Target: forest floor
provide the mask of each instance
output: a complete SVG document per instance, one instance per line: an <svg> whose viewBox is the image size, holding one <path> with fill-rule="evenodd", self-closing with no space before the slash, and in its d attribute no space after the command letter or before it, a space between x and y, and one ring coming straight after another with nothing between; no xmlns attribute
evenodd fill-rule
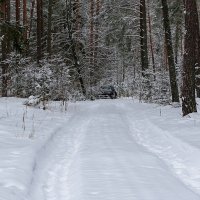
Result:
<svg viewBox="0 0 200 200"><path fill-rule="evenodd" d="M0 200L200 200L200 114L196 113L185 117L181 117L181 108L174 108L170 106L161 106L154 104L139 103L138 100L132 99L101 100L69 103L66 110L57 102L50 103L47 110L36 108L27 107L22 104L24 100L15 98L0 98Z"/></svg>

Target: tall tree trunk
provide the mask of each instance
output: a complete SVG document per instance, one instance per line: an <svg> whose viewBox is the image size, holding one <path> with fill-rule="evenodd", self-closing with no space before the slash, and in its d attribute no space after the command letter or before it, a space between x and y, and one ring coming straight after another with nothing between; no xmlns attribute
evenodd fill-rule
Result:
<svg viewBox="0 0 200 200"><path fill-rule="evenodd" d="M174 50L175 58L175 63L177 67L178 62L178 58L180 51L181 43L181 39L180 41L182 34L182 28L183 14L182 7L181 9L183 2L182 4L182 0L177 0L176 5L177 9L176 20L175 38Z"/></svg>
<svg viewBox="0 0 200 200"><path fill-rule="evenodd" d="M37 0L37 62L38 64L41 59L42 57L42 0Z"/></svg>
<svg viewBox="0 0 200 200"><path fill-rule="evenodd" d="M23 0L23 26L25 30L24 33L24 39L27 40L27 1L25 0Z"/></svg>
<svg viewBox="0 0 200 200"><path fill-rule="evenodd" d="M72 8L73 10L71 0L69 0L69 2L68 4L68 0L66 0L66 16L67 20L66 20L67 22L66 23L68 31L70 44L71 46L71 51L74 63L74 67L78 75L78 80L80 84L81 89L84 96L86 95L86 91L82 74L81 69L80 62L76 51L76 47L75 40L73 38L72 21L71 18L72 20Z"/></svg>
<svg viewBox="0 0 200 200"><path fill-rule="evenodd" d="M92 86L94 82L94 69L95 71L94 66L94 7L95 9L94 4L94 0L90 0L89 3L90 1L90 9L89 13L90 11L89 27L89 47L90 55L89 53L90 67L90 85Z"/></svg>
<svg viewBox="0 0 200 200"><path fill-rule="evenodd" d="M196 93L198 98L200 98L200 37L199 24L199 20L198 11L197 4L195 4L194 13L195 11L194 17L193 15L196 27L195 32L196 30L196 54L195 52L196 56L196 64L197 62L195 71L196 79Z"/></svg>
<svg viewBox="0 0 200 200"><path fill-rule="evenodd" d="M195 72L196 74L196 89L197 97L200 98L200 35L198 32L198 43L197 41L198 46L197 49L198 51L196 55L197 57L197 63Z"/></svg>
<svg viewBox="0 0 200 200"><path fill-rule="evenodd" d="M31 5L30 19L29 31L28 38L30 38L31 32L32 31L33 17L34 13L35 3L36 0L32 0Z"/></svg>
<svg viewBox="0 0 200 200"><path fill-rule="evenodd" d="M152 62L153 71L155 74L155 59L153 45L152 30L151 18L150 14L149 1L150 0L147 1L148 7L148 13L147 11L148 18L149 32L149 36L150 48L151 52Z"/></svg>
<svg viewBox="0 0 200 200"><path fill-rule="evenodd" d="M48 23L47 38L47 52L49 55L50 56L51 56L52 48L52 43L51 45L52 39L52 29L51 31L52 27L52 12L53 12L52 8L53 4L53 0L49 0L48 9Z"/></svg>
<svg viewBox="0 0 200 200"><path fill-rule="evenodd" d="M4 37L1 43L2 51L2 61L3 61L1 65L2 71L2 95L3 97L7 97L8 95L8 90L9 74L8 67L9 67L7 63L5 62L4 64L4 62L8 57L9 52L10 54L10 41L7 24L11 23L10 22L10 0L6 0L1 3L1 12L2 14L1 21L3 24L3 26L1 28L1 34L5 36ZM8 23L5 23L6 22Z"/></svg>
<svg viewBox="0 0 200 200"><path fill-rule="evenodd" d="M186 11L185 18L185 26L186 30L185 39L185 49L183 67L183 76L182 97L182 108L183 116L193 112L197 112L195 94L195 75L196 55L197 34L197 30L198 26L197 22L195 19L198 15L196 8L196 0L185 0L185 7Z"/></svg>
<svg viewBox="0 0 200 200"><path fill-rule="evenodd" d="M147 29L146 12L146 4L145 0L140 0L140 38L141 54L141 63L142 75L145 76L145 72L148 68L148 54L147 37Z"/></svg>
<svg viewBox="0 0 200 200"><path fill-rule="evenodd" d="M94 59L95 63L97 63L98 49L98 45L99 41L98 43L99 37L99 18L98 20L100 12L100 7L101 3L100 1L102 0L96 0L96 11L95 16L96 14L95 29L95 45L94 43L95 47L94 54Z"/></svg>
<svg viewBox="0 0 200 200"><path fill-rule="evenodd" d="M20 0L16 0L16 24L19 28L20 22Z"/></svg>
<svg viewBox="0 0 200 200"><path fill-rule="evenodd" d="M168 9L168 5L167 0L162 0L163 19L163 24L165 32L166 44L168 58L169 72L170 78L171 92L172 98L172 102L179 102L179 95L176 76L176 71L174 59L174 56L172 43L172 39L170 25Z"/></svg>

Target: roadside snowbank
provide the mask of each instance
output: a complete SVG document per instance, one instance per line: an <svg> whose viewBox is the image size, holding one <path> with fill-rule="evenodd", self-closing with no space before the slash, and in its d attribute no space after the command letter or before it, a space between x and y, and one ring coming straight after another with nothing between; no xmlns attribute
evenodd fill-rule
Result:
<svg viewBox="0 0 200 200"><path fill-rule="evenodd" d="M50 110L42 111L44 110L23 106L23 99L11 98L0 98L0 168L0 200L21 200L25 199L32 181L33 175L36 165L36 160L38 156L38 153L40 150L55 133L57 128L61 126L61 124L65 123L68 118L68 116L65 112L61 112L60 109L62 109L58 104L54 104L50 105Z"/></svg>
<svg viewBox="0 0 200 200"><path fill-rule="evenodd" d="M163 107L155 105L149 105L145 104L146 109L137 109L141 111L137 113L137 117L133 111L137 104L133 104L132 111L127 114L127 118L130 123L130 127L133 131L133 136L137 141L140 144L144 146L149 150L160 158L167 163L175 175L182 181L191 189L196 193L200 194L200 161L198 158L200 154L200 136L199 132L200 128L200 113L193 113L186 117L181 117L181 108L172 108L171 106L167 106ZM138 108L142 106L138 104Z"/></svg>

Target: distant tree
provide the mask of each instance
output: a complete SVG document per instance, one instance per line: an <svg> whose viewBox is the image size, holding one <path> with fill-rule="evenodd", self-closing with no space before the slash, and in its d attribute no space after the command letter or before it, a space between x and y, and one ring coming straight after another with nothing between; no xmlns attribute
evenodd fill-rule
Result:
<svg viewBox="0 0 200 200"><path fill-rule="evenodd" d="M49 0L48 3L48 25L47 29L48 27L47 32L47 52L51 57L52 49L52 29L51 31L52 27L52 21L53 7L52 9L53 4L53 0Z"/></svg>
<svg viewBox="0 0 200 200"><path fill-rule="evenodd" d="M163 24L165 32L166 47L167 53L167 57L169 68L170 83L171 87L172 102L179 102L179 95L177 82L176 75L176 70L175 66L174 57L172 41L171 29L170 26L169 13L167 0L162 0L162 4L163 18Z"/></svg>
<svg viewBox="0 0 200 200"><path fill-rule="evenodd" d="M16 5L15 3L16 15L16 25L19 26L20 24L20 0L15 0Z"/></svg>
<svg viewBox="0 0 200 200"><path fill-rule="evenodd" d="M42 58L42 38L43 26L42 28L43 24L42 22L43 20L42 9L42 5L43 1L41 0L37 0L37 60L38 64L39 62Z"/></svg>
<svg viewBox="0 0 200 200"><path fill-rule="evenodd" d="M27 16L27 1L25 0L23 0L23 20L24 34L24 40L27 40L27 27L28 29L27 24L28 21Z"/></svg>
<svg viewBox="0 0 200 200"><path fill-rule="evenodd" d="M30 39L31 34L32 30L33 22L34 11L35 5L36 0L32 0L31 3L31 7L30 11L31 9L30 14L30 18L29 31L28 39Z"/></svg>
<svg viewBox="0 0 200 200"><path fill-rule="evenodd" d="M145 75L145 72L148 68L148 54L147 37L147 22L146 17L147 19L146 14L146 1L144 0L140 0L140 37L141 53L141 64L142 74Z"/></svg>
<svg viewBox="0 0 200 200"><path fill-rule="evenodd" d="M153 44L152 28L152 22L150 14L150 9L149 4L150 4L149 0L147 0L148 7L147 14L148 18L148 22L149 28L148 26L149 34L149 38L150 48L152 63L153 71L155 74L155 58Z"/></svg>
<svg viewBox="0 0 200 200"><path fill-rule="evenodd" d="M73 5L73 4L72 0L67 0L66 3L66 25L68 33L68 38L70 46L70 51L73 64L73 68L75 72L75 79L78 80L81 90L81 91L84 96L86 95L86 91L84 82L83 75L81 69L81 65L79 57L79 53L77 50L81 48L75 48L77 47L77 43L78 41L74 38L73 37L75 30L75 28L74 28L76 21L77 17L78 16L74 16L74 9L78 8L77 7L77 5ZM75 19L73 18L75 17Z"/></svg>
<svg viewBox="0 0 200 200"><path fill-rule="evenodd" d="M94 70L95 72L94 65L94 42L95 38L94 29L95 28L94 21L95 9L95 5L94 0L89 0L89 6L90 4L89 11L89 50L90 52L89 57L90 63L89 61L90 65L90 86L93 86L94 82L95 82L94 77Z"/></svg>

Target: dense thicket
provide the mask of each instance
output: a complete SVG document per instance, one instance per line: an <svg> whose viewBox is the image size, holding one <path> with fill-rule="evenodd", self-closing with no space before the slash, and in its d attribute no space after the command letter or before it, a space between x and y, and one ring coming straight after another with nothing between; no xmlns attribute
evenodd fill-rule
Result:
<svg viewBox="0 0 200 200"><path fill-rule="evenodd" d="M95 95L96 90L102 85L115 85L119 96L135 96L144 101L164 103L178 102L182 94L182 100L188 99L187 104L193 98L194 107L195 89L198 97L200 96L200 83L199 52L200 42L198 12L198 4L197 0L187 1L177 0L173 1L165 0L96 0L0 0L0 7L0 35L1 43L0 47L1 61L0 81L1 96L12 96L27 97L31 95L45 95L54 100L77 98L89 98ZM188 23L190 13L194 11L188 3L196 3L195 24ZM185 87L191 84L193 88L190 93ZM194 39L195 45L188 42L190 37ZM183 100L183 108L188 106ZM190 57L186 52L193 52ZM192 77L192 82L185 77ZM194 109L186 113L196 111ZM192 75L188 74L193 70Z"/></svg>

